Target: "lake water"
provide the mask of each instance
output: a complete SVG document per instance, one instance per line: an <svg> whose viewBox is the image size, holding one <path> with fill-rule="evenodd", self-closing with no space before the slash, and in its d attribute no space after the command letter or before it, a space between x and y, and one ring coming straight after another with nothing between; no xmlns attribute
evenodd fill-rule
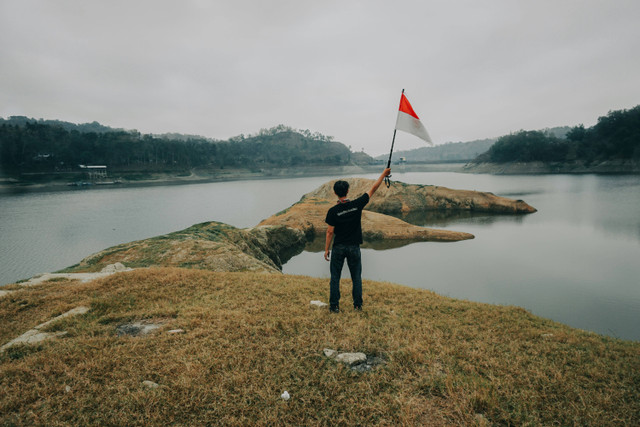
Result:
<svg viewBox="0 0 640 427"><path fill-rule="evenodd" d="M536 314L579 328L626 339L640 340L640 176L616 175L584 175L502 176L433 172L396 174L393 178L404 182L492 192L498 195L524 200L539 210L536 214L515 216L478 214L468 215L413 217L411 221L425 226L471 232L476 239L452 243L417 243L394 249L363 249L364 277L432 290L442 295L481 302L521 306ZM196 223L214 220L240 227L249 227L298 201L302 195L327 181L327 177L231 182L140 188L122 188L0 195L0 283L7 283L74 264L87 255L117 244L146 238L186 228ZM290 260L284 267L283 272L329 278L328 266L319 249L312 249Z"/></svg>

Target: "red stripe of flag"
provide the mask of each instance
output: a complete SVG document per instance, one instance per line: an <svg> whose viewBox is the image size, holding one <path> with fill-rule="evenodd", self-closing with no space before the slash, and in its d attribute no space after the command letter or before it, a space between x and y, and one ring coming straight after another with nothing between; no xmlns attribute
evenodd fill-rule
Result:
<svg viewBox="0 0 640 427"><path fill-rule="evenodd" d="M403 112L413 117L418 120L420 119L414 111L411 105L406 97L403 92L401 96L399 111Z"/></svg>

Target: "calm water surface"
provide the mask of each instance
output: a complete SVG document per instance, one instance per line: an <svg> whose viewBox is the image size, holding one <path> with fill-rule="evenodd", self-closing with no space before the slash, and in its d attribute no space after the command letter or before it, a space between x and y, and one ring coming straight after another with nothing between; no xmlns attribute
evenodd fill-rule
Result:
<svg viewBox="0 0 640 427"><path fill-rule="evenodd" d="M521 306L536 314L576 327L626 339L640 340L640 176L559 175L541 176L497 176L434 172L394 174L394 178L405 182L493 192L498 195L523 199L538 209L537 213L519 216L473 215L411 217L407 219L420 225L470 232L477 236L474 240L452 243L419 243L387 250L363 249L364 278L391 281L457 298L483 302ZM296 202L301 196L329 179L324 177L286 180L247 181L159 187L89 190L0 196L0 283L8 283L47 271L54 271L76 263L89 254L120 243L142 239L182 229L199 222L215 220L241 227L248 227ZM284 266L284 273L328 277L328 264L312 246Z"/></svg>

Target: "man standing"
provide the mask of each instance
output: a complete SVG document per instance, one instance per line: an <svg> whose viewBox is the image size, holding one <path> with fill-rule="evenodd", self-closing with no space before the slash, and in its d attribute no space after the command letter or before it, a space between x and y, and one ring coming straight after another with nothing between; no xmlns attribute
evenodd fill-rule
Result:
<svg viewBox="0 0 640 427"><path fill-rule="evenodd" d="M352 291L353 303L356 310L362 310L362 284L361 273L362 269L360 247L362 241L361 215L364 208L381 184L385 177L390 175L390 169L386 168L367 193L352 201L347 198L349 184L343 180L336 181L333 188L336 195L339 199L337 204L329 209L325 221L328 225L324 257L330 264L331 279L330 284L330 312L339 313L340 287L340 279L345 258L349 268L353 284ZM333 253L330 255L330 248L333 239Z"/></svg>

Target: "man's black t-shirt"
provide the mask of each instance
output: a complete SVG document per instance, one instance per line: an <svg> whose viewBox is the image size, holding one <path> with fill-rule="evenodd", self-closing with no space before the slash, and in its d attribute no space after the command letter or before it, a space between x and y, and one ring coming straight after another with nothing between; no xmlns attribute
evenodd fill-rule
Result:
<svg viewBox="0 0 640 427"><path fill-rule="evenodd" d="M369 195L366 193L353 201L341 202L329 209L326 216L325 222L331 226L335 226L334 235L334 246L339 244L346 245L358 245L362 243L361 215L363 209L369 201Z"/></svg>

